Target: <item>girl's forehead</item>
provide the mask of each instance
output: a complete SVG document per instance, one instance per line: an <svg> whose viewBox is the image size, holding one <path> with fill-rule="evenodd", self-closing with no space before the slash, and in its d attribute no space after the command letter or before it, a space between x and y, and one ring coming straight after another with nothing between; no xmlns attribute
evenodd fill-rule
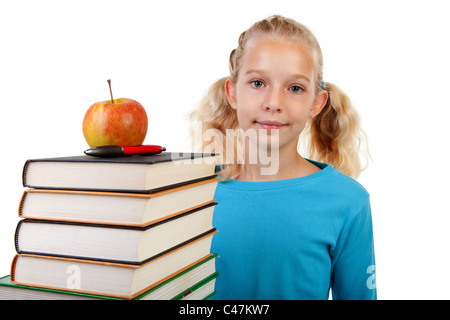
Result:
<svg viewBox="0 0 450 320"><path fill-rule="evenodd" d="M289 68L296 72L301 71L304 73L312 73L314 69L314 61L312 51L309 47L299 43L282 39L259 38L260 39L249 41L246 46L242 60L241 71L247 72L249 69L258 68L283 66Z"/></svg>
<svg viewBox="0 0 450 320"><path fill-rule="evenodd" d="M256 50L268 49L273 48L277 48L281 49L285 51L297 51L295 52L312 58L312 49L303 42L295 41L284 38L259 37L248 41L245 47L244 54L249 51Z"/></svg>

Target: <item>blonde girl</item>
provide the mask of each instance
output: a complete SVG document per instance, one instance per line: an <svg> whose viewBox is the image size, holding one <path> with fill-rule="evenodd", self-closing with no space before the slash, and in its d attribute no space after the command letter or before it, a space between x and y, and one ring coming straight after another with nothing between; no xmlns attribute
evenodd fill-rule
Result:
<svg viewBox="0 0 450 320"><path fill-rule="evenodd" d="M218 185L215 196L219 204L215 210L213 224L220 232L214 236L212 250L218 253L217 269L220 275L216 283L217 299L327 299L331 290L333 299L376 299L375 266L371 212L369 196L366 190L354 180L362 170L361 155L365 142L357 114L350 104L348 97L336 86L323 80L323 62L321 49L314 35L302 24L281 16L272 16L256 23L239 37L238 46L231 52L229 61L230 75L213 84L191 117L192 123L201 123L202 135L201 148L221 152L225 165L218 174L224 178ZM302 157L300 152L306 152L307 157Z"/></svg>

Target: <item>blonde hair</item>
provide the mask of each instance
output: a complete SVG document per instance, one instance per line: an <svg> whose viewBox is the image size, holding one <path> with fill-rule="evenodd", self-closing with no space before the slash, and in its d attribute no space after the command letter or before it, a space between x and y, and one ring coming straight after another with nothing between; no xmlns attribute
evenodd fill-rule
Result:
<svg viewBox="0 0 450 320"><path fill-rule="evenodd" d="M243 166L236 161L241 143L233 143L234 148L233 152L226 151L226 142L229 137L225 134L227 129L239 129L236 111L229 104L225 90L225 83L228 78L236 83L242 60L248 41L256 37L263 37L271 39L283 39L304 45L311 49L314 61L315 71L315 88L317 93L321 91L323 76L323 58L321 49L318 42L312 32L305 26L292 19L274 15L256 23L240 35L237 48L231 51L229 62L230 76L219 79L211 86L200 102L199 107L190 114L191 121L201 121L203 133L210 129L217 129L225 139L221 139L221 143L216 144L216 151L225 156L225 162L229 164L225 174L225 179L236 178L241 172ZM335 85L325 81L323 89L328 92L328 100L322 111L315 118L308 122L299 139L299 153L306 152L305 156L313 160L328 163L341 172L354 178L358 177L363 168L360 155L366 156L363 150L366 145L366 137L360 126L359 116L352 106L348 97Z"/></svg>

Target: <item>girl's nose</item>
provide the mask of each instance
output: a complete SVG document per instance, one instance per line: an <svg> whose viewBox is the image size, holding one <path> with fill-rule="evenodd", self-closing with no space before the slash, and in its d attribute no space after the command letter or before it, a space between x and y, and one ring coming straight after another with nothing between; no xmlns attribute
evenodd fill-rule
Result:
<svg viewBox="0 0 450 320"><path fill-rule="evenodd" d="M264 109L267 111L274 112L278 112L282 111L283 99L282 90L278 88L275 87L268 90L267 94L267 98L265 102Z"/></svg>

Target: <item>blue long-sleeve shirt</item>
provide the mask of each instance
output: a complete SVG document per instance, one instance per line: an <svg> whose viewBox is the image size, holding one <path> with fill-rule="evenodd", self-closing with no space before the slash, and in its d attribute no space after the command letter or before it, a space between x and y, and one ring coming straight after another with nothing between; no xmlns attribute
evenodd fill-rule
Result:
<svg viewBox="0 0 450 320"><path fill-rule="evenodd" d="M219 182L215 195L218 202L213 217L213 224L219 231L213 238L212 251L219 254L216 265L219 276L216 280L217 299L328 299L331 288L333 299L376 299L377 295L375 280L375 263L371 211L368 193L359 183L334 169L330 165L311 161L322 169L318 172L305 177L284 180L261 182L249 182L233 180L226 182Z"/></svg>

